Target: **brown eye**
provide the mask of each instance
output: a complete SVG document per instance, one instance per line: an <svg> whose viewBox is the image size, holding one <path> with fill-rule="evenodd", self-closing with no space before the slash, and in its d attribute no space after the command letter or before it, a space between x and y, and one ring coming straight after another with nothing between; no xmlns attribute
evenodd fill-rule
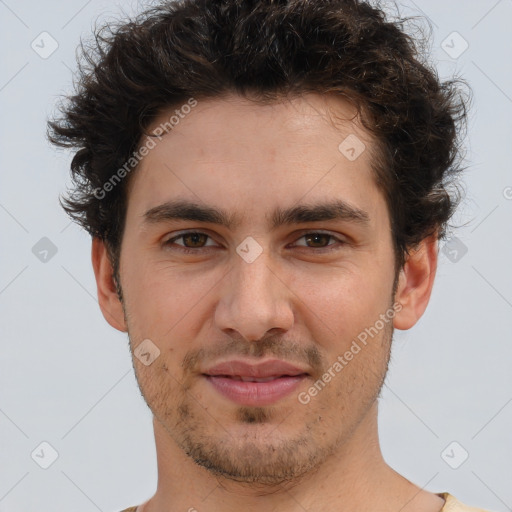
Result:
<svg viewBox="0 0 512 512"><path fill-rule="evenodd" d="M208 235L201 232L185 232L169 239L162 244L172 249L176 249L186 253L191 253L198 252L202 249L209 249L214 246L211 244L206 245L207 240L212 238ZM184 243L176 243L176 241L181 239Z"/></svg>
<svg viewBox="0 0 512 512"><path fill-rule="evenodd" d="M304 235L304 237L308 242L312 242L314 248L320 248L315 244L319 244L320 242L321 248L327 246L321 242L326 242L333 238L331 235L329 235L322 233L312 233L310 234ZM329 245L331 244L326 244Z"/></svg>
<svg viewBox="0 0 512 512"><path fill-rule="evenodd" d="M317 252L322 252L334 250L338 249L346 243L341 239L329 233L319 232L310 232L302 235L298 240L305 240L307 245L294 243L294 246L309 249L317 250ZM334 240L334 243L328 243L331 239Z"/></svg>
<svg viewBox="0 0 512 512"><path fill-rule="evenodd" d="M206 242L206 239L210 238L206 234L202 233L188 233L183 235L177 238L182 238L184 242L188 240L192 245L185 244L186 247L190 247L195 248L204 246L202 244Z"/></svg>

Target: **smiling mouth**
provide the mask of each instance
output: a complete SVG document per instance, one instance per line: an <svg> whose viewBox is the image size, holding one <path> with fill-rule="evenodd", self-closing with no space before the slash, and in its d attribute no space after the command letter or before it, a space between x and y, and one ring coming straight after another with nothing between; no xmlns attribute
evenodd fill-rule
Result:
<svg viewBox="0 0 512 512"><path fill-rule="evenodd" d="M212 375L212 377L218 377L229 378L237 381L250 382L269 382L277 379L289 377L296 377L299 375L279 375L259 378L250 376L230 375ZM304 374L299 374L306 376L305 372Z"/></svg>
<svg viewBox="0 0 512 512"><path fill-rule="evenodd" d="M211 375L203 374L214 390L225 398L240 405L251 406L261 406L270 405L282 400L291 394L309 375L305 373L295 375L278 375L263 377L258 377L234 375Z"/></svg>

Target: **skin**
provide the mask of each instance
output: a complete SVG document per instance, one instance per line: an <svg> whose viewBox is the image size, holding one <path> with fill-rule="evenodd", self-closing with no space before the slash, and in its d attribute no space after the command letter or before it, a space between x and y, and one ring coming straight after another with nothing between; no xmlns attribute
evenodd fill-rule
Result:
<svg viewBox="0 0 512 512"><path fill-rule="evenodd" d="M199 102L144 158L129 182L125 230L121 246L120 275L123 303L116 294L110 262L102 240L93 239L92 258L101 310L112 327L129 334L132 353L142 341L149 338L161 354L147 367L134 355L133 362L140 390L152 412L158 463L158 484L156 494L145 503L144 512L208 511L366 511L437 512L445 501L407 481L384 462L379 445L377 426L377 399L387 371L393 330L412 328L425 311L432 289L437 263L437 238L429 236L412 252L400 272L397 289L393 296L394 256L388 209L370 168L374 146L348 103L333 96L311 94L264 106L234 95ZM299 365L311 374L298 389L269 407L241 407L218 393L201 374L209 365L232 358L282 359ZM339 198L368 213L368 225L346 220L331 220L282 226L270 231L266 217L276 208ZM242 221L231 229L211 223L183 220L143 223L145 211L178 196L239 214ZM308 390L379 316L393 309L393 304L400 304L392 318L308 404L299 403L297 394ZM350 161L337 148L349 134L355 134L367 147L355 161ZM262 253L250 264L235 251L248 235L262 247ZM209 237L174 239L185 230L197 230ZM173 114L174 107L154 121L152 129ZM314 239L303 235L321 230L331 235ZM192 256L181 253L180 246L196 250Z"/></svg>

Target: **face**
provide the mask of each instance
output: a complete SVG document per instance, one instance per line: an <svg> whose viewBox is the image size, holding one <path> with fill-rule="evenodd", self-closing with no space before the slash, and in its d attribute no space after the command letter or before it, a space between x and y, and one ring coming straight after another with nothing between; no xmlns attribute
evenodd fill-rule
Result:
<svg viewBox="0 0 512 512"><path fill-rule="evenodd" d="M200 102L147 153L130 182L124 235L121 249L120 274L125 320L133 352L143 341L155 359L148 365L133 357L139 387L156 420L184 452L214 473L237 481L275 483L296 477L316 467L347 442L375 404L386 372L393 328L394 253L387 205L370 172L372 141L354 118L354 109L340 99L313 94L265 107L235 96ZM169 119L176 109L171 109L154 122L152 129Z"/></svg>

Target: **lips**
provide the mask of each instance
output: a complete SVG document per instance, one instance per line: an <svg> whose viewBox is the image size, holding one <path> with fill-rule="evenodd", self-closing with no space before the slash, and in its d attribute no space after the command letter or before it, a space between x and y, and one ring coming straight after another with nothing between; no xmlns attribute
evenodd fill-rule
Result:
<svg viewBox="0 0 512 512"><path fill-rule="evenodd" d="M284 376L295 376L307 373L305 370L284 361L278 360L269 360L255 364L251 364L240 360L233 360L218 364L208 369L204 373L211 376L219 376L238 377L260 379L266 379Z"/></svg>
<svg viewBox="0 0 512 512"><path fill-rule="evenodd" d="M233 380L237 380L245 382L268 382L276 379L281 377L283 376L273 376L262 378L250 377L246 376L230 375L225 375L221 377L232 378Z"/></svg>
<svg viewBox="0 0 512 512"><path fill-rule="evenodd" d="M203 374L215 390L228 399L242 405L264 406L274 403L288 395L309 375L305 370L286 362L278 360L270 360L256 364L252 364L238 360L234 360L218 364L206 370Z"/></svg>

